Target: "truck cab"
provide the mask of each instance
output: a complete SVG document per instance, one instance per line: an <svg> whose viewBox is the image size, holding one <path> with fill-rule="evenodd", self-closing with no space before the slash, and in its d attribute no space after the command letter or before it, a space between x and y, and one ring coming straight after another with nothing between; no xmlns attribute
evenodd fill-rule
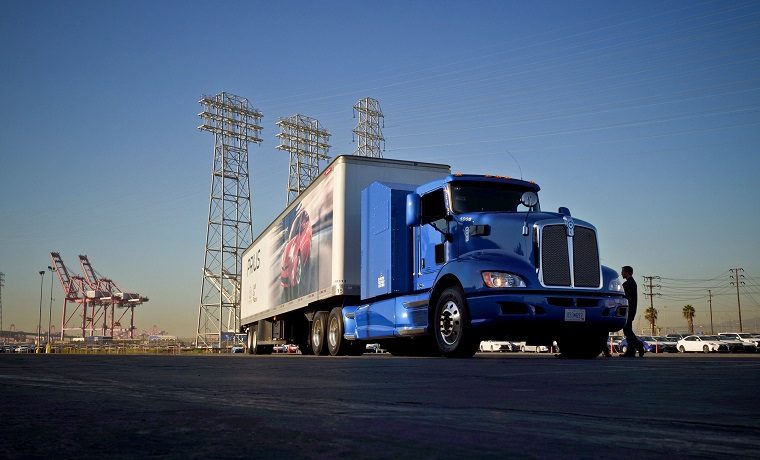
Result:
<svg viewBox="0 0 760 460"><path fill-rule="evenodd" d="M574 218L565 207L555 212L542 212L538 198L539 186L532 182L503 177L470 175L450 175L444 178L425 184L406 194L405 215L406 231L410 232L411 278L408 289L392 302L380 298L372 299L352 312L357 328L356 338L382 338L392 332L394 337L432 336L435 340L434 347L447 356L472 356L481 340L521 340L530 343L550 343L557 339L564 354L574 357L593 357L601 352L608 334L623 327L627 314L627 305L616 270L601 266L595 226ZM369 262L361 268L375 274L380 269ZM371 327L380 322L378 316L386 320L384 329Z"/></svg>

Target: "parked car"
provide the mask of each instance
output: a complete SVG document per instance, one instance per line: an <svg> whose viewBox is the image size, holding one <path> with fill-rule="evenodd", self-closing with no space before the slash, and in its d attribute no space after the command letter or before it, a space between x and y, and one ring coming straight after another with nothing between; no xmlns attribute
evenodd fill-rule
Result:
<svg viewBox="0 0 760 460"><path fill-rule="evenodd" d="M676 342L665 340L660 340L659 338L651 336L640 336L639 339L643 344L646 352L654 353L673 352L677 351ZM628 349L627 340L623 339L619 344L619 348L622 353L626 353Z"/></svg>
<svg viewBox="0 0 760 460"><path fill-rule="evenodd" d="M667 335L664 337L673 341L678 342L679 340L694 334L688 333L672 333Z"/></svg>
<svg viewBox="0 0 760 460"><path fill-rule="evenodd" d="M518 351L519 349L518 345L508 341L481 341L479 348L481 352L509 352Z"/></svg>
<svg viewBox="0 0 760 460"><path fill-rule="evenodd" d="M550 352L550 347L543 345L529 345L525 342L517 342L516 344L521 352L530 352L539 353Z"/></svg>
<svg viewBox="0 0 760 460"><path fill-rule="evenodd" d="M753 344L746 344L742 341L736 338L722 335L718 335L719 340L727 344L730 352L735 352L756 351L756 346Z"/></svg>
<svg viewBox="0 0 760 460"><path fill-rule="evenodd" d="M380 344L376 343L365 344L365 351L371 353L386 353L386 350L382 348Z"/></svg>
<svg viewBox="0 0 760 460"><path fill-rule="evenodd" d="M677 341L672 338L666 337L661 337L659 336L654 338L659 341L659 346L663 348L665 352L674 353L678 351L677 346Z"/></svg>
<svg viewBox="0 0 760 460"><path fill-rule="evenodd" d="M233 346L231 349L231 353L244 353L245 349L245 347L243 346Z"/></svg>
<svg viewBox="0 0 760 460"><path fill-rule="evenodd" d="M729 338L741 341L744 345L744 351L753 352L757 352L760 347L760 337L753 337L753 335L749 333L739 333L723 332L718 334L721 339L725 338Z"/></svg>
<svg viewBox="0 0 760 460"><path fill-rule="evenodd" d="M273 352L276 353L298 353L299 349L298 345L292 344L281 344L279 345L275 345L273 348Z"/></svg>
<svg viewBox="0 0 760 460"><path fill-rule="evenodd" d="M706 353L715 352L728 352L729 348L727 344L723 342L716 336L703 336L691 335L682 339L677 342L678 351L682 353L687 352L702 352Z"/></svg>
<svg viewBox="0 0 760 460"><path fill-rule="evenodd" d="M621 351L620 342L625 338L622 336L616 335L608 337L607 345L610 349L610 353L620 353Z"/></svg>

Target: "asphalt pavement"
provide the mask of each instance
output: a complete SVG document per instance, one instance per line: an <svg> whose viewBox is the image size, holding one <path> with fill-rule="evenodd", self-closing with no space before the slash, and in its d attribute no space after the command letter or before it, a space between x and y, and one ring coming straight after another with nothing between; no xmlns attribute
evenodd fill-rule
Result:
<svg viewBox="0 0 760 460"><path fill-rule="evenodd" d="M0 458L299 458L627 458L756 458L760 449L760 355L673 355L585 360L556 359L549 355L482 353L471 359L405 358L380 355L341 357L217 355L187 356L20 355L0 355Z"/></svg>

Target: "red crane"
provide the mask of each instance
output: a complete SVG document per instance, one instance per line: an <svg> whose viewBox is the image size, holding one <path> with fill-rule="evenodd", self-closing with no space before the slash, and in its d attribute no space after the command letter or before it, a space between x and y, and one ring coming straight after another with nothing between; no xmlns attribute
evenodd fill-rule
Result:
<svg viewBox="0 0 760 460"><path fill-rule="evenodd" d="M69 330L80 330L83 338L88 328L88 322L90 325L90 329L94 329L92 322L92 315L88 317L88 299L86 295L87 286L84 278L77 275L70 275L68 270L58 252L50 252L51 259L54 269L57 273L63 289L64 297L61 326L61 340L64 340L65 332ZM81 326L72 327L72 321L78 312L82 316ZM72 311L69 311L68 304L72 302L75 306Z"/></svg>
<svg viewBox="0 0 760 460"><path fill-rule="evenodd" d="M104 308L103 313L103 325L104 335L105 335L107 320L110 312L110 335L114 336L114 327L121 324L121 321L128 311L130 314L130 320L129 337L134 339L134 308L143 303L149 301L149 299L137 293L128 293L123 291L113 280L106 278L98 277L86 255L79 255L80 264L82 268L86 282L90 287L94 291L99 295ZM124 309L119 317L115 320L115 315L116 309Z"/></svg>

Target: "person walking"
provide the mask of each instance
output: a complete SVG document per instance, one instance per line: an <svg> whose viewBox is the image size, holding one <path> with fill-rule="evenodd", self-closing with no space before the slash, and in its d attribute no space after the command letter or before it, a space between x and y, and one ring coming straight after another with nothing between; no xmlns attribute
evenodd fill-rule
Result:
<svg viewBox="0 0 760 460"><path fill-rule="evenodd" d="M628 301L628 315L626 323L623 330L627 343L627 349L625 353L618 355L622 357L634 357L637 351L642 358L645 352L643 344L636 336L633 331L633 323L637 310L638 291L637 284L633 277L633 268L630 266L624 266L621 271L621 275L625 280L623 284L624 293Z"/></svg>

